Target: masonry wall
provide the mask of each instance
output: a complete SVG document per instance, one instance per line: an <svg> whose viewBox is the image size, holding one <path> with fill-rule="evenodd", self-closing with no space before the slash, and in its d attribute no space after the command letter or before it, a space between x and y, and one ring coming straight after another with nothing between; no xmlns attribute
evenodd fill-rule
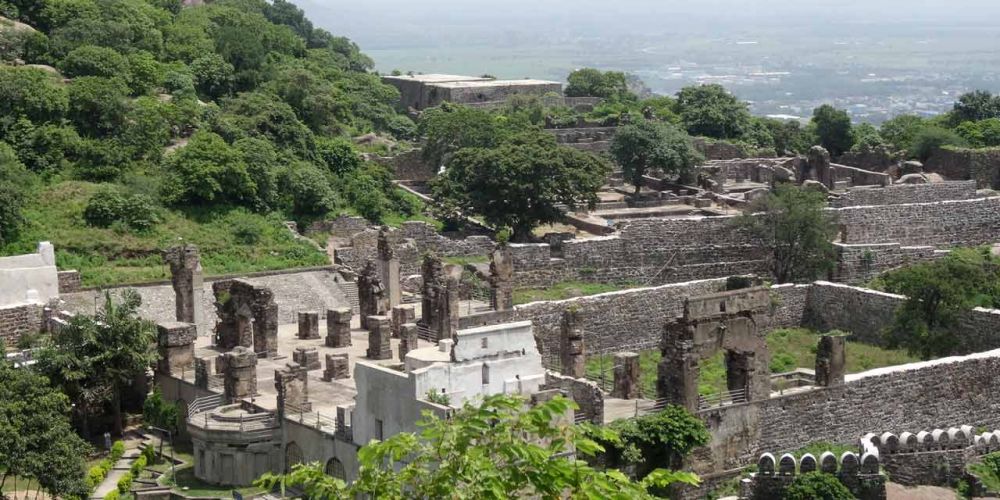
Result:
<svg viewBox="0 0 1000 500"><path fill-rule="evenodd" d="M719 472L751 463L763 452L775 453L797 449L805 444L822 441L852 444L866 433L913 429L948 428L958 422L992 428L1000 424L1000 399L994 397L1000 387L1000 350L975 355L881 369L850 376L844 385L818 389L751 403L701 411L696 414L706 422L713 437L708 449L699 450L694 456L696 469L708 472Z"/></svg>
<svg viewBox="0 0 1000 500"><path fill-rule="evenodd" d="M487 236L479 235L451 238L438 233L434 227L424 222L410 221L402 224L399 229L388 232L388 239L400 261L401 275L419 274L422 257L426 252L432 252L441 257L478 256L485 258L493 250L495 243ZM355 234L350 238L351 245L336 249L336 261L357 271L363 268L366 260L376 258L378 234L378 229L371 228Z"/></svg>
<svg viewBox="0 0 1000 500"><path fill-rule="evenodd" d="M893 482L907 486L927 485L948 486L955 486L963 477L966 465L976 458L977 453L974 447L967 448L929 451L910 453L889 453L880 455L880 463Z"/></svg>
<svg viewBox="0 0 1000 500"><path fill-rule="evenodd" d="M1000 197L965 200L881 206L864 206L843 208L835 211L842 229L842 242L851 244L862 243L899 243L903 245L932 245L940 247L959 246L973 246L995 242L1000 231Z"/></svg>
<svg viewBox="0 0 1000 500"><path fill-rule="evenodd" d="M852 334L852 340L875 345L884 345L883 332L891 326L895 317L895 311L906 301L904 296L827 282L815 282L810 289L803 324L818 331L841 330ZM955 352L968 353L1000 348L1000 310L977 308L961 314L954 326Z"/></svg>
<svg viewBox="0 0 1000 500"><path fill-rule="evenodd" d="M869 281L884 272L910 264L933 260L946 255L948 251L938 251L932 246L903 246L897 243L867 244L860 244L850 245L838 243L833 243L837 254L837 263L832 277L834 281L852 284L861 284Z"/></svg>
<svg viewBox="0 0 1000 500"><path fill-rule="evenodd" d="M397 180L418 181L428 181L437 175L438 167L427 163L422 159L422 149L414 149L396 155L391 157L378 157L375 161L388 168L393 172L393 178Z"/></svg>
<svg viewBox="0 0 1000 500"><path fill-rule="evenodd" d="M979 188L1000 188L1000 148L972 149L945 147L935 151L925 164L925 171L929 172L938 173L950 180L974 180Z"/></svg>
<svg viewBox="0 0 1000 500"><path fill-rule="evenodd" d="M0 340L8 347L16 345L21 336L27 334L37 333L43 329L42 305L38 304L25 304L14 306L0 308Z"/></svg>
<svg viewBox="0 0 1000 500"><path fill-rule="evenodd" d="M953 200L977 199L975 180L924 184L898 184L877 188L863 188L853 189L832 200L830 206L838 208L856 206L891 205L918 203L926 203Z"/></svg>

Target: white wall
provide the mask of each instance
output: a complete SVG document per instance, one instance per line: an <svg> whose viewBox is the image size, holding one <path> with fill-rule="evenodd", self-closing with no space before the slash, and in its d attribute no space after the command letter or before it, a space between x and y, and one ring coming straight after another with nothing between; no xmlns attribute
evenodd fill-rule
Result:
<svg viewBox="0 0 1000 500"><path fill-rule="evenodd" d="M36 253L9 257L0 257L0 307L32 303L46 303L51 299L59 297L58 278L53 246L48 242L40 242Z"/></svg>

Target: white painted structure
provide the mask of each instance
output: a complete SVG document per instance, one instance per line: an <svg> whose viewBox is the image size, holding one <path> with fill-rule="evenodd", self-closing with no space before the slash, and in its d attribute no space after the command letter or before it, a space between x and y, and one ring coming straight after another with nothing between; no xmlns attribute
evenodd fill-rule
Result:
<svg viewBox="0 0 1000 500"><path fill-rule="evenodd" d="M58 273L55 262L54 247L50 242L39 242L37 253L5 257L0 257L0 307L14 306L28 304L43 304L54 298L58 298L59 294Z"/></svg>
<svg viewBox="0 0 1000 500"><path fill-rule="evenodd" d="M357 390L356 402L351 421L354 443L363 445L374 439L383 439L401 432L414 432L422 411L429 410L439 415L445 415L450 407L433 403L427 399L429 392L447 395L451 407L459 407L465 402L480 396L503 393L529 395L538 392L545 381L545 370L535 342L531 321L480 327L458 331L455 340L445 339L436 346L417 349L406 354L404 367L396 369L362 361L356 362L354 374Z"/></svg>

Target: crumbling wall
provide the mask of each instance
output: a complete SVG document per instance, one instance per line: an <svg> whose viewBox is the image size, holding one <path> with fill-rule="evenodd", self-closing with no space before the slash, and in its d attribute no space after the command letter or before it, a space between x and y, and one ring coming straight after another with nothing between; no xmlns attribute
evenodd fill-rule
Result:
<svg viewBox="0 0 1000 500"><path fill-rule="evenodd" d="M830 164L836 180L849 180L851 184L856 186L867 185L887 186L891 184L891 179L888 174L878 172L874 172L850 166L835 164Z"/></svg>
<svg viewBox="0 0 1000 500"><path fill-rule="evenodd" d="M837 263L831 278L836 281L851 284L862 284L887 271L911 264L933 260L946 255L947 251L938 251L932 246L903 246L897 243L867 244L850 245L838 243L833 243L837 254Z"/></svg>
<svg viewBox="0 0 1000 500"><path fill-rule="evenodd" d="M394 155L390 157L376 157L375 161L389 169L393 174L393 178L397 180L416 181L423 182L428 181L436 176L439 167L423 161L422 150L417 148Z"/></svg>
<svg viewBox="0 0 1000 500"><path fill-rule="evenodd" d="M948 147L935 150L924 166L924 171L931 173L937 173L950 180L974 180L979 188L1000 188L1000 148L971 149Z"/></svg>
<svg viewBox="0 0 1000 500"><path fill-rule="evenodd" d="M4 345L10 347L16 345L22 335L37 333L43 330L44 326L42 312L43 304L25 304L15 306L0 308L0 339Z"/></svg>
<svg viewBox="0 0 1000 500"><path fill-rule="evenodd" d="M973 246L995 242L1000 229L1000 197L898 205L849 207L835 210L842 230L842 242L851 244L862 243L899 243L903 245L932 245L941 247L958 246Z"/></svg>
<svg viewBox="0 0 1000 500"><path fill-rule="evenodd" d="M390 230L387 234L388 240L400 262L402 276L420 273L420 259L427 253L433 253L441 257L472 256L481 256L485 260L496 244L488 237L481 235L475 235L462 238L450 238L439 233L432 225L419 221L409 221L403 223L400 228ZM336 249L336 258L338 262L357 271L363 267L366 260L376 260L377 252L378 229L370 228L355 234L351 238L351 245Z"/></svg>
<svg viewBox="0 0 1000 500"><path fill-rule="evenodd" d="M565 392L567 397L576 402L579 407L577 412L581 417L576 421L585 420L598 425L603 424L604 410L604 394L595 382L584 379L579 379L548 371L546 375L546 381L543 389L559 389Z"/></svg>
<svg viewBox="0 0 1000 500"><path fill-rule="evenodd" d="M918 184L896 184L879 188L863 188L853 189L830 201L830 206L837 208L856 206L891 205L918 203L926 203L953 200L973 199L977 198L975 181L954 181L940 183Z"/></svg>

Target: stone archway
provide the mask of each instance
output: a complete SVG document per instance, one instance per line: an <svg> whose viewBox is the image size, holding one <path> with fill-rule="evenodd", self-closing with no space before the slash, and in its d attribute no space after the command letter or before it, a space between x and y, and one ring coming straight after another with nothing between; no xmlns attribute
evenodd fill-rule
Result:
<svg viewBox="0 0 1000 500"><path fill-rule="evenodd" d="M346 472L344 466L340 460L335 457L329 460L326 465L325 469L325 473L330 476L339 479L346 481Z"/></svg>
<svg viewBox="0 0 1000 500"><path fill-rule="evenodd" d="M285 452L285 473L290 472L293 465L303 463L303 454L301 448L294 442L292 442L287 444Z"/></svg>

